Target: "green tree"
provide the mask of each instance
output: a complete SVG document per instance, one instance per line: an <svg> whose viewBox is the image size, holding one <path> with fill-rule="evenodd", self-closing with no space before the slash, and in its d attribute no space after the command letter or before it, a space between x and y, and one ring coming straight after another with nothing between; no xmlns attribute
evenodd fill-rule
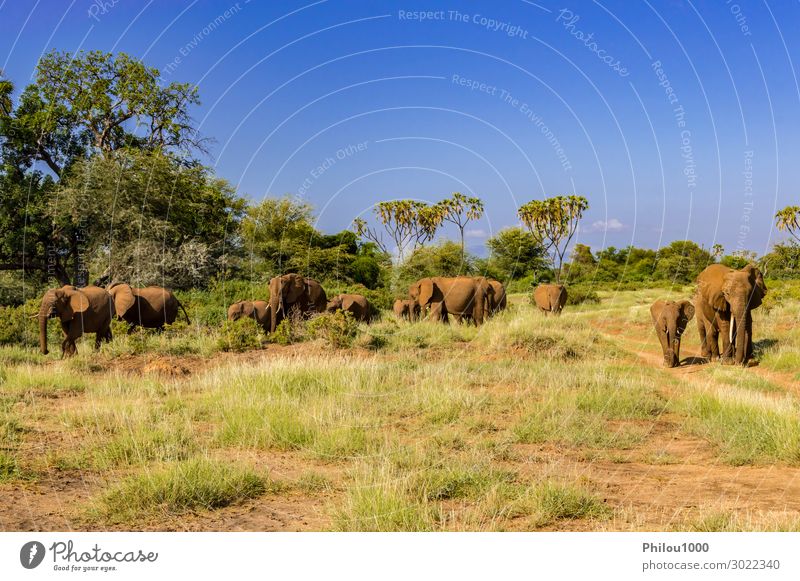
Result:
<svg viewBox="0 0 800 581"><path fill-rule="evenodd" d="M800 206L787 206L787 207L778 212L775 216L777 228L781 231L786 231L796 240L800 243Z"/></svg>
<svg viewBox="0 0 800 581"><path fill-rule="evenodd" d="M778 243L774 245L771 251L759 260L759 265L764 275L773 278L788 279L797 278L800 273L800 244L791 240L785 243Z"/></svg>
<svg viewBox="0 0 800 581"><path fill-rule="evenodd" d="M145 66L142 62L123 53L116 55L99 51L81 52L74 54L51 51L39 61L34 82L25 89L4 131L5 158L12 159L17 167L27 168L37 161L43 161L57 177L76 160L98 152L104 155L124 147L170 151L182 157L196 150L203 150L203 144L191 122L188 108L199 103L197 88L190 84L172 83L163 85L158 69Z"/></svg>
<svg viewBox="0 0 800 581"><path fill-rule="evenodd" d="M252 258L262 262L267 272L273 274L284 272L288 262L297 255L306 255L316 233L311 223L313 216L313 209L308 203L289 197L267 198L255 206L250 206L241 226L242 237L245 253Z"/></svg>
<svg viewBox="0 0 800 581"><path fill-rule="evenodd" d="M409 249L413 251L425 243L431 240L440 226L443 218L439 208L414 200L394 200L378 203L374 209L374 214L393 244L397 252L398 263L402 263ZM356 218L353 222L354 230L358 235L375 244L386 254L391 254L392 249L384 239L382 234L370 226L364 219Z"/></svg>
<svg viewBox="0 0 800 581"><path fill-rule="evenodd" d="M403 293L410 283L425 277L471 275L476 273L474 257L468 254L462 259L460 244L452 241L444 240L435 244L419 247L413 251L403 263L397 268L396 292Z"/></svg>
<svg viewBox="0 0 800 581"><path fill-rule="evenodd" d="M486 243L490 253L488 264L490 270L503 280L512 280L519 279L546 268L543 249L536 241L532 234L519 227L510 227L500 231L494 236L488 239Z"/></svg>
<svg viewBox="0 0 800 581"><path fill-rule="evenodd" d="M682 284L689 284L694 282L699 273L709 265L715 262L713 255L707 250L692 241L674 241L669 245L658 250L653 276L657 280L668 280Z"/></svg>
<svg viewBox="0 0 800 581"><path fill-rule="evenodd" d="M57 247L70 249L72 280L84 283L87 270L102 273L101 282L114 279L140 284L166 283L177 288L203 285L207 279L223 270L227 256L237 244L238 226L245 204L225 181L213 177L206 168L198 165L187 167L158 151L140 151L129 149L118 151L112 157L97 156L77 162L66 171L55 195L49 201L46 211Z"/></svg>
<svg viewBox="0 0 800 581"><path fill-rule="evenodd" d="M0 76L0 184L3 194L0 198L3 228L0 232L0 270L22 271L23 276L37 270L45 278L55 278L62 284L86 281L87 265L98 256L84 256L85 250L102 248L102 242L89 236L98 229L81 215L93 215L96 202L89 185L99 181L110 191L111 166L99 166L100 176L93 176L95 157L116 166L121 181L135 185L133 192L154 194L154 183L146 190L149 168L133 162L127 152L147 152L164 163L179 164L191 176L196 170L204 174L203 187L175 195L182 199L229 198L228 186L211 178L192 156L204 146L191 122L188 110L199 102L196 88L189 84L162 83L157 69L150 68L132 57L95 51L72 54L53 51L41 58L33 81L13 103L13 83ZM161 217L162 223L201 222L208 217L203 208L195 204L189 216L180 216L183 205L170 206ZM162 235L162 246L202 240L210 228L229 225L217 215L214 223L196 227L179 242ZM162 233L157 228L151 231L142 228L143 242L157 240ZM80 200L92 204L81 210L73 207ZM168 183L158 184L160 192L171 191ZM128 225L115 221L115 229L126 230ZM133 169L143 172L137 176L124 175ZM215 245L220 238L211 236L207 241ZM220 205L213 203L209 205L214 214ZM112 205L114 212L126 210L117 205ZM66 207L72 214L58 214ZM209 250L210 261L218 251ZM166 249L177 252L177 246Z"/></svg>
<svg viewBox="0 0 800 581"><path fill-rule="evenodd" d="M569 195L531 201L518 208L518 215L520 219L534 237L537 243L541 245L548 254L557 281L561 281L561 274L564 257L568 247L577 230L578 224L584 213L589 207L587 199L583 196Z"/></svg>
<svg viewBox="0 0 800 581"><path fill-rule="evenodd" d="M437 203L434 207L438 214L441 221L453 223L458 229L460 238L462 259L465 259L465 246L464 231L469 222L474 220L478 220L483 216L484 210L484 204L479 198L465 196L458 192L454 192L451 197Z"/></svg>

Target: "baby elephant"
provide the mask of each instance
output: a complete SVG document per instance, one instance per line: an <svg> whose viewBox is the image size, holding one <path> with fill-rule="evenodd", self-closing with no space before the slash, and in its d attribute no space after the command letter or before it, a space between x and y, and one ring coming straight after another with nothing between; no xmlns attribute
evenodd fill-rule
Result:
<svg viewBox="0 0 800 581"><path fill-rule="evenodd" d="M363 322L368 322L370 318L370 306L367 300L363 295L355 294L339 294L331 299L327 304L326 311L332 313L340 310L351 313L356 321Z"/></svg>
<svg viewBox="0 0 800 581"><path fill-rule="evenodd" d="M231 305L228 310L227 318L231 321L235 321L241 318L252 318L268 332L270 327L271 317L271 307L267 301L255 300L257 301L240 301Z"/></svg>
<svg viewBox="0 0 800 581"><path fill-rule="evenodd" d="M680 365L680 344L682 335L695 313L695 308L689 300L675 301L658 300L650 308L651 316L662 347L665 367L675 367Z"/></svg>
<svg viewBox="0 0 800 581"><path fill-rule="evenodd" d="M417 320L419 316L419 307L414 300L406 299L398 299L394 302L393 309L395 316L399 319L404 319L412 322Z"/></svg>

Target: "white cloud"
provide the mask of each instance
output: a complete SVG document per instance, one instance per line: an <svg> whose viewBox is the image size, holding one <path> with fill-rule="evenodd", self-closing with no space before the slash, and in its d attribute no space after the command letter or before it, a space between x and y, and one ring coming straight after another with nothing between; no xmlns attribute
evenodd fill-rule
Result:
<svg viewBox="0 0 800 581"><path fill-rule="evenodd" d="M606 221L599 220L594 222L588 227L581 230L586 233L597 232L610 232L623 230L625 226L621 221L615 218L612 218Z"/></svg>
<svg viewBox="0 0 800 581"><path fill-rule="evenodd" d="M482 229L469 229L464 232L465 238L475 238L480 239L487 238L488 236L487 232Z"/></svg>

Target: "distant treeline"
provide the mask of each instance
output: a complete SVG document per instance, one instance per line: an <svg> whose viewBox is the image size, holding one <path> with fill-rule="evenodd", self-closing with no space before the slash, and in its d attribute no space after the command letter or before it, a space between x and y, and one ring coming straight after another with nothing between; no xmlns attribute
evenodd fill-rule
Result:
<svg viewBox="0 0 800 581"><path fill-rule="evenodd" d="M528 202L519 209L520 226L503 230L487 240L488 258L476 257L465 251L464 234L467 223L483 217L483 200L455 193L432 206L405 199L378 203L371 222L354 219L352 229L329 235L316 230L312 207L293 197L270 198L252 204L201 162L207 143L197 132L189 111L199 103L196 86L164 82L158 71L122 53L116 55L96 51L74 54L53 51L41 58L34 80L20 92L0 72L0 304L16 304L51 285L126 282L136 285L159 284L177 289L206 288L234 280L265 281L275 274L296 271L342 288L361 287L387 297L402 294L410 281L430 275L484 274L511 284L512 290L523 290L540 281L560 279L571 284L687 284L710 262L720 261L736 267L755 260L769 278L796 277L800 266L800 245L793 241L776 245L762 258L743 252L726 255L721 247L706 249L690 241L677 241L661 249L609 248L595 252L583 244L571 245L589 201L573 194ZM798 238L800 208L792 206L776 215L778 226ZM447 222L456 228L460 240L444 241L436 235Z"/></svg>

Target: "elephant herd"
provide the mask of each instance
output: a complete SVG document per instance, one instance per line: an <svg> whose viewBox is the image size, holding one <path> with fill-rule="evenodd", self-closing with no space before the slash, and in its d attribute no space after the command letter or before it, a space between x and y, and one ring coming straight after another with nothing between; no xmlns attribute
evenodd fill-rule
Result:
<svg viewBox="0 0 800 581"><path fill-rule="evenodd" d="M699 274L697 281L698 285L692 300L670 301L657 300L651 307L651 316L662 347L665 367L676 367L681 363L679 357L681 338L690 320L696 317L703 359L718 360L726 364L746 365L753 353L752 324L752 310L760 306L767 290L762 273L752 264L738 270L719 264L712 264ZM721 350L719 343L720 337L722 342Z"/></svg>
<svg viewBox="0 0 800 581"><path fill-rule="evenodd" d="M767 291L761 272L752 264L736 270L720 264L712 264L697 277L698 286L692 300L669 301L660 299L651 306L650 313L662 348L665 367L679 366L681 338L691 320L696 317L703 358L745 365L753 355L752 310L760 306ZM130 332L137 326L159 329L174 322L180 309L190 324L188 314L172 292L162 287L135 288L123 283L115 283L106 288L91 286L79 288L70 285L46 291L38 315L41 353L47 354L47 324L49 319L58 318L63 329L62 356L70 356L76 353L75 341L85 333L95 333L95 348L112 339L111 322L115 317L128 323ZM506 290L502 282L484 277L457 276L453 277L426 277L410 285L407 298L394 301L393 312L399 318L414 322L424 318L445 323L452 317L458 322L470 322L478 326L507 306ZM270 279L270 300L238 301L228 308L228 319L252 318L268 332L274 332L282 320L292 316L307 317L316 313L343 311L351 314L358 322L369 322L374 311L367 299L361 294L340 294L328 300L325 289L315 280L292 272ZM559 315L567 301L567 289L561 284L542 284L535 289L533 298L539 312Z"/></svg>
<svg viewBox="0 0 800 581"><path fill-rule="evenodd" d="M372 315L372 308L364 295L347 293L338 295L328 300L324 288L316 280L294 273L290 273L272 278L269 283L270 295L269 301L260 300L235 302L228 308L227 320L233 321L243 318L253 318L267 332L274 332L283 320L293 315L305 317L318 313L342 311L350 313L356 321L368 322Z"/></svg>

